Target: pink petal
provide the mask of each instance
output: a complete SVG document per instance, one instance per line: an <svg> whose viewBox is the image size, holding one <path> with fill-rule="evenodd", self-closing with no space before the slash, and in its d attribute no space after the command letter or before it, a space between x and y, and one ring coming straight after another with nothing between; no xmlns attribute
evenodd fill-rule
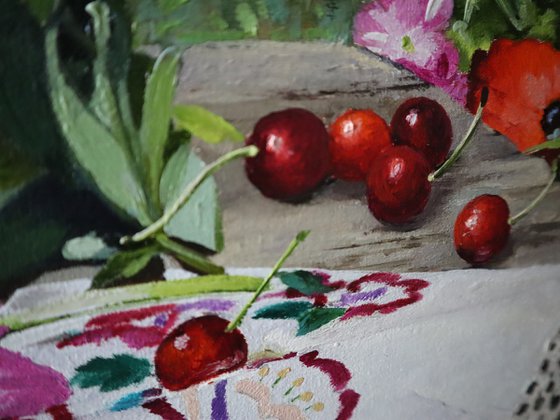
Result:
<svg viewBox="0 0 560 420"><path fill-rule="evenodd" d="M46 366L36 364L29 359L17 353L0 348L0 418L26 416L37 414L52 406L63 404L70 397L71 391L67 381L62 374Z"/></svg>

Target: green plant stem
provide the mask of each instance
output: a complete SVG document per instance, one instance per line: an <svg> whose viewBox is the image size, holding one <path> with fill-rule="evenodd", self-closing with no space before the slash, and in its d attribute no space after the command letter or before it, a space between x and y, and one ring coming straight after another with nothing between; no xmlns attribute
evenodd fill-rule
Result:
<svg viewBox="0 0 560 420"><path fill-rule="evenodd" d="M178 242L170 238L164 234L156 234L155 239L162 249L168 252L197 272L207 274L224 274L224 268L211 262L202 255L190 249Z"/></svg>
<svg viewBox="0 0 560 420"><path fill-rule="evenodd" d="M550 178L548 182L535 199L526 207L515 215L508 219L509 224L513 226L522 219L534 209L543 199L547 194L552 186L557 176L558 172L558 160L554 160L551 166L551 174Z"/></svg>
<svg viewBox="0 0 560 420"><path fill-rule="evenodd" d="M477 0L466 0L464 12L463 21L468 24L469 23Z"/></svg>
<svg viewBox="0 0 560 420"><path fill-rule="evenodd" d="M125 236L120 239L121 245L131 242L141 242L161 231L164 227L190 198L201 184L210 176L227 163L237 158L248 157L255 157L258 153L258 148L255 146L247 146L230 152L222 156L212 163L206 166L197 176L183 191L176 201L167 209L161 217L152 224L141 231L136 233L131 237Z"/></svg>
<svg viewBox="0 0 560 420"><path fill-rule="evenodd" d="M248 292L256 290L261 286L262 278L245 276L211 275L181 280L165 281L160 281L100 290L90 290L78 295L45 305L38 305L30 309L21 310L0 318L0 325L9 327L11 331L16 331L73 317L102 313L108 310L122 309L142 303L195 296L210 293L235 292Z"/></svg>
<svg viewBox="0 0 560 420"><path fill-rule="evenodd" d="M440 178L456 161L460 156L464 150L474 137L474 134L481 120L484 107L486 105L488 92L486 88L484 88L481 94L481 100L477 111L464 137L448 159L435 171L428 175L428 179L431 183L436 179Z"/></svg>
<svg viewBox="0 0 560 420"><path fill-rule="evenodd" d="M290 256L300 243L304 241L310 232L308 231L300 231L288 246L269 274L262 282L249 301L244 306L233 321L230 322L226 328L225 332L230 332L237 328L240 325L250 308L268 285L270 281L282 266L286 259Z"/></svg>

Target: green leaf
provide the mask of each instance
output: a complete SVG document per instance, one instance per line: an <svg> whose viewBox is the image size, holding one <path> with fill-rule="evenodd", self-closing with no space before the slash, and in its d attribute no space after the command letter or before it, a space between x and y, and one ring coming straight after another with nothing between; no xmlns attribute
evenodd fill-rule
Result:
<svg viewBox="0 0 560 420"><path fill-rule="evenodd" d="M75 376L71 380L71 384L83 388L89 388L99 386L101 392L108 392L120 389L140 382L150 375L151 364L147 359L134 357L126 354L117 354L109 358L95 357L77 368Z"/></svg>
<svg viewBox="0 0 560 420"><path fill-rule="evenodd" d="M244 136L236 128L221 117L209 111L202 107L195 105L177 105L174 109L174 119L176 124L183 129L188 131L194 136L208 143L214 144L229 140L240 142L244 141Z"/></svg>
<svg viewBox="0 0 560 420"><path fill-rule="evenodd" d="M164 228L164 232L170 236L178 238L184 241L199 244L213 251L220 251L223 247L223 236L221 228L221 214L219 210L217 188L213 178L209 178L199 187L187 203L181 208ZM205 165L190 149L188 144L184 144L177 149L168 162L161 177L160 192L160 199L163 206L167 209L174 203L184 189L198 174Z"/></svg>
<svg viewBox="0 0 560 420"><path fill-rule="evenodd" d="M174 96L177 71L180 55L174 47L163 51L156 62L146 84L142 114L142 119L139 136L140 151L141 155L137 158L146 175L146 182L147 193L152 203L159 207L159 191L160 179L164 165L164 154L170 126L172 111L172 103Z"/></svg>
<svg viewBox="0 0 560 420"><path fill-rule="evenodd" d="M277 275L284 284L300 292L305 295L309 295L327 293L333 290L332 288L323 284L321 277L307 271L299 270L292 272L282 272Z"/></svg>
<svg viewBox="0 0 560 420"><path fill-rule="evenodd" d="M337 308L317 307L307 312L298 320L299 326L297 334L299 336L304 335L319 328L333 320L339 318L346 312L346 308Z"/></svg>
<svg viewBox="0 0 560 420"><path fill-rule="evenodd" d="M50 15L55 5L55 0L22 0L27 6L31 12L36 18L40 23L44 23Z"/></svg>
<svg viewBox="0 0 560 420"><path fill-rule="evenodd" d="M145 247L133 250L128 250L119 252L110 257L105 266L97 273L92 282L91 287L95 289L100 288L112 287L124 280L129 279L136 275L149 264L152 259L158 256L158 247L154 245L150 245Z"/></svg>
<svg viewBox="0 0 560 420"><path fill-rule="evenodd" d="M93 63L94 85L94 90L90 101L89 106L98 119L112 135L114 139L118 142L123 150L129 149L128 133L126 132L119 108L117 99L113 90L109 76L109 69L110 65L108 61L109 51L109 40L111 35L109 15L110 11L108 5L99 1L90 3L86 7L86 11L92 16L95 35L96 53L96 57ZM127 153L131 154L130 149ZM111 61L111 65L115 64Z"/></svg>
<svg viewBox="0 0 560 420"><path fill-rule="evenodd" d="M62 254L65 259L71 261L105 260L112 256L116 252L115 248L109 246L93 232L91 232L84 236L74 238L66 242L62 250Z"/></svg>
<svg viewBox="0 0 560 420"><path fill-rule="evenodd" d="M560 138L557 138L552 140L546 141L528 149L523 153L528 154L533 154L540 151L545 150L551 150L560 149Z"/></svg>
<svg viewBox="0 0 560 420"><path fill-rule="evenodd" d="M0 132L2 136L13 141L13 145L30 161L43 166L50 165L57 170L66 168L63 150L64 146L51 106L45 69L44 34L39 24L20 0L1 0L0 5L0 56L2 60L0 67Z"/></svg>
<svg viewBox="0 0 560 420"><path fill-rule="evenodd" d="M287 301L267 306L257 310L253 316L253 319L259 319L263 318L270 319L298 319L314 307L310 302L300 301Z"/></svg>
<svg viewBox="0 0 560 420"><path fill-rule="evenodd" d="M67 143L79 163L92 178L102 194L118 208L145 226L151 224L151 219L147 211L146 197L136 176L130 157L98 119L90 112L72 89L66 83L58 59L56 43L57 32L55 28L47 32L46 42L48 75L51 87L51 97L54 110Z"/></svg>

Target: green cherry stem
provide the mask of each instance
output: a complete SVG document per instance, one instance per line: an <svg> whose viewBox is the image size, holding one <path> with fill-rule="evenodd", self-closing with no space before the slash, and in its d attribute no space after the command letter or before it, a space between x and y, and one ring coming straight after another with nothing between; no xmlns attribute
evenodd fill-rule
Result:
<svg viewBox="0 0 560 420"><path fill-rule="evenodd" d="M481 94L481 100L477 111L465 135L458 146L455 149L449 158L435 171L428 175L428 180L431 182L441 177L456 161L473 138L477 128L481 120L483 110L488 98L488 89L483 87Z"/></svg>
<svg viewBox="0 0 560 420"><path fill-rule="evenodd" d="M547 194L552 186L557 176L558 172L558 158L552 162L551 169L551 174L550 178L548 182L535 199L526 207L518 213L508 219L508 223L512 226L514 225L522 219L534 209L543 199Z"/></svg>
<svg viewBox="0 0 560 420"><path fill-rule="evenodd" d="M310 232L308 231L300 231L297 235L291 242L286 249L283 254L276 263L271 271L268 275L262 282L251 298L240 311L234 320L229 323L225 331L230 332L237 328L240 325L250 308L266 288L271 280L282 266L286 259L290 256L300 243L304 241Z"/></svg>
<svg viewBox="0 0 560 420"><path fill-rule="evenodd" d="M141 242L161 231L164 227L190 198L201 184L209 177L216 172L227 163L235 159L245 157L255 157L258 153L258 148L255 146L249 146L237 149L225 154L212 163L207 165L187 187L183 191L177 199L164 213L161 217L152 224L144 229L131 236L125 236L120 239L120 244L123 245L132 242Z"/></svg>

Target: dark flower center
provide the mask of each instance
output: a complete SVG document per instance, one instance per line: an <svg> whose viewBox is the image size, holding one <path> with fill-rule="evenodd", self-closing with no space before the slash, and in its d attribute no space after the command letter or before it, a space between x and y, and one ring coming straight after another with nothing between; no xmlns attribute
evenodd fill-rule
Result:
<svg viewBox="0 0 560 420"><path fill-rule="evenodd" d="M541 125L546 136L548 137L550 136L557 137L560 133L554 131L560 130L560 100L556 100L549 105L544 111L544 115L541 121Z"/></svg>

